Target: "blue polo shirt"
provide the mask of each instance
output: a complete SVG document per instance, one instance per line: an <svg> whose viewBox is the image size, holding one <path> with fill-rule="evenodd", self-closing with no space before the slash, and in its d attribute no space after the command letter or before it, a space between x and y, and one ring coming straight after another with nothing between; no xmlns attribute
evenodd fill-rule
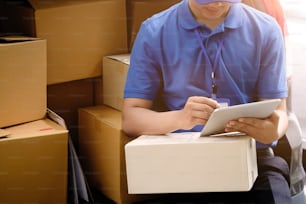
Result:
<svg viewBox="0 0 306 204"><path fill-rule="evenodd" d="M142 23L132 49L129 69L124 92L124 98L138 98L154 100L158 91L162 89L162 96L169 110L182 109L189 96L202 96L211 97L212 91L212 71L204 54L196 33L198 32L210 59L214 59L221 41L224 41L215 71L215 82L218 86L217 97L230 99L230 105L246 103L255 101L259 98L287 98L287 92L284 45L281 30L273 18L241 3L232 4L226 20L212 31L207 27L195 20L188 6L188 0L183 1L149 18ZM200 131L202 127L194 127L193 131Z"/></svg>

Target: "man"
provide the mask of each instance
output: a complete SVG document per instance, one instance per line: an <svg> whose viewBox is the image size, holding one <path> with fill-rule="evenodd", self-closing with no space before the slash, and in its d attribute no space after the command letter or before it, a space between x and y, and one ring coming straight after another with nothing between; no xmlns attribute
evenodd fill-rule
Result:
<svg viewBox="0 0 306 204"><path fill-rule="evenodd" d="M135 136L143 134L164 134L169 132L192 131L200 131L214 109L218 108L221 104L232 105L275 98L279 98L283 101L268 119L242 118L228 122L225 132L238 131L243 132L254 138L257 142L259 175L251 191L246 193L224 193L220 196L214 193L197 195L186 194L178 199L197 200L201 203L214 202L224 203L228 201L255 203L291 203L289 187L286 177L288 173L288 164L281 158L274 156L271 147L275 146L277 142L285 133L288 124L286 109L287 86L286 81L284 45L281 30L273 18L241 3L237 0L184 0L162 12L155 15L143 22L133 47L124 95L123 116L123 129L127 134ZM153 104L159 94L161 96L168 110L161 112L153 111Z"/></svg>

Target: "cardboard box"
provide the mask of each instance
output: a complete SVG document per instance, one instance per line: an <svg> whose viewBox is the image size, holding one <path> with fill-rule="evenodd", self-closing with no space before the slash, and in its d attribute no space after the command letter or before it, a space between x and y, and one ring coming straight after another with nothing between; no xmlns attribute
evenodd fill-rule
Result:
<svg viewBox="0 0 306 204"><path fill-rule="evenodd" d="M94 106L79 109L79 149L81 161L85 174L87 177L90 185L118 204L126 204L145 199L152 198L152 195L129 195L127 191L127 186L125 162L124 145L132 139L124 134L121 129L121 112L106 106Z"/></svg>
<svg viewBox="0 0 306 204"><path fill-rule="evenodd" d="M84 80L79 80L49 85L47 87L47 94L48 108L54 111L58 114L64 119L67 126L69 130L69 133L74 143L77 147L78 122L78 108L82 107L86 107L95 105L94 100L94 79L82 79Z"/></svg>
<svg viewBox="0 0 306 204"><path fill-rule="evenodd" d="M0 16L1 14L0 23L0 36L18 35L35 37L36 36L35 25L34 14L34 10L31 6L27 1L0 1Z"/></svg>
<svg viewBox="0 0 306 204"><path fill-rule="evenodd" d="M67 203L67 175L68 131L54 122L48 119L43 119L3 129L11 134L8 137L0 139L0 197L1 203L19 204L22 203Z"/></svg>
<svg viewBox="0 0 306 204"><path fill-rule="evenodd" d="M152 0L127 0L127 15L128 23L127 21L128 33L128 40L129 52L132 48L139 29L142 22L151 16L159 12L168 8L176 3L180 2L182 0L158 0L160 1Z"/></svg>
<svg viewBox="0 0 306 204"><path fill-rule="evenodd" d="M128 191L131 194L162 193L206 192L241 191L246 191L250 190L257 176L256 144L254 139L246 136L242 137L200 137L200 133L171 133L173 134L158 136L141 136L125 145Z"/></svg>
<svg viewBox="0 0 306 204"><path fill-rule="evenodd" d="M103 76L102 74L103 80L103 102L104 104L121 111L122 109L123 99L123 95L128 69L130 62L130 54L124 54L120 55L117 55L107 56L103 58Z"/></svg>
<svg viewBox="0 0 306 204"><path fill-rule="evenodd" d="M20 38L6 38L8 41L2 40L0 44L0 113L0 127L5 127L31 121L40 119L44 117L47 109L46 95L47 67L46 40L40 39L36 39L24 41Z"/></svg>
<svg viewBox="0 0 306 204"><path fill-rule="evenodd" d="M48 75L47 84L53 84L76 80L101 76L102 61L101 56L124 53L128 52L127 51L126 13L125 0L115 0L107 1L103 0L73 1L66 0L60 1L52 1L30 0L30 2L35 9L35 14L36 30L37 36L48 40Z"/></svg>

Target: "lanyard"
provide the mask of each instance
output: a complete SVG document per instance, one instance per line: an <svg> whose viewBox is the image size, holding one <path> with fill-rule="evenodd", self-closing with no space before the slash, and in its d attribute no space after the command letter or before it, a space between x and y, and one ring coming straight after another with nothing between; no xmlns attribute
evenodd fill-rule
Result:
<svg viewBox="0 0 306 204"><path fill-rule="evenodd" d="M200 44L201 48L202 51L208 63L208 65L211 71L212 87L211 85L212 93L212 98L215 99L216 99L216 95L218 87L215 80L215 72L217 67L218 61L221 55L221 50L223 46L223 42L224 40L222 37L219 43L219 45L217 49L217 53L216 54L213 63L211 60L207 52L207 51L204 46L198 30L195 30L195 33Z"/></svg>

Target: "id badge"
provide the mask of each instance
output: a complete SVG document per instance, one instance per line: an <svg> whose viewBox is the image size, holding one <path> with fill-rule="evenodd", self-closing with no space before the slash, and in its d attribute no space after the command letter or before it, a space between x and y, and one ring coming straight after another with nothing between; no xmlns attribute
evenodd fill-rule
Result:
<svg viewBox="0 0 306 204"><path fill-rule="evenodd" d="M230 106L230 99L226 98L218 98L216 99L220 106L222 109L222 107L226 107Z"/></svg>

